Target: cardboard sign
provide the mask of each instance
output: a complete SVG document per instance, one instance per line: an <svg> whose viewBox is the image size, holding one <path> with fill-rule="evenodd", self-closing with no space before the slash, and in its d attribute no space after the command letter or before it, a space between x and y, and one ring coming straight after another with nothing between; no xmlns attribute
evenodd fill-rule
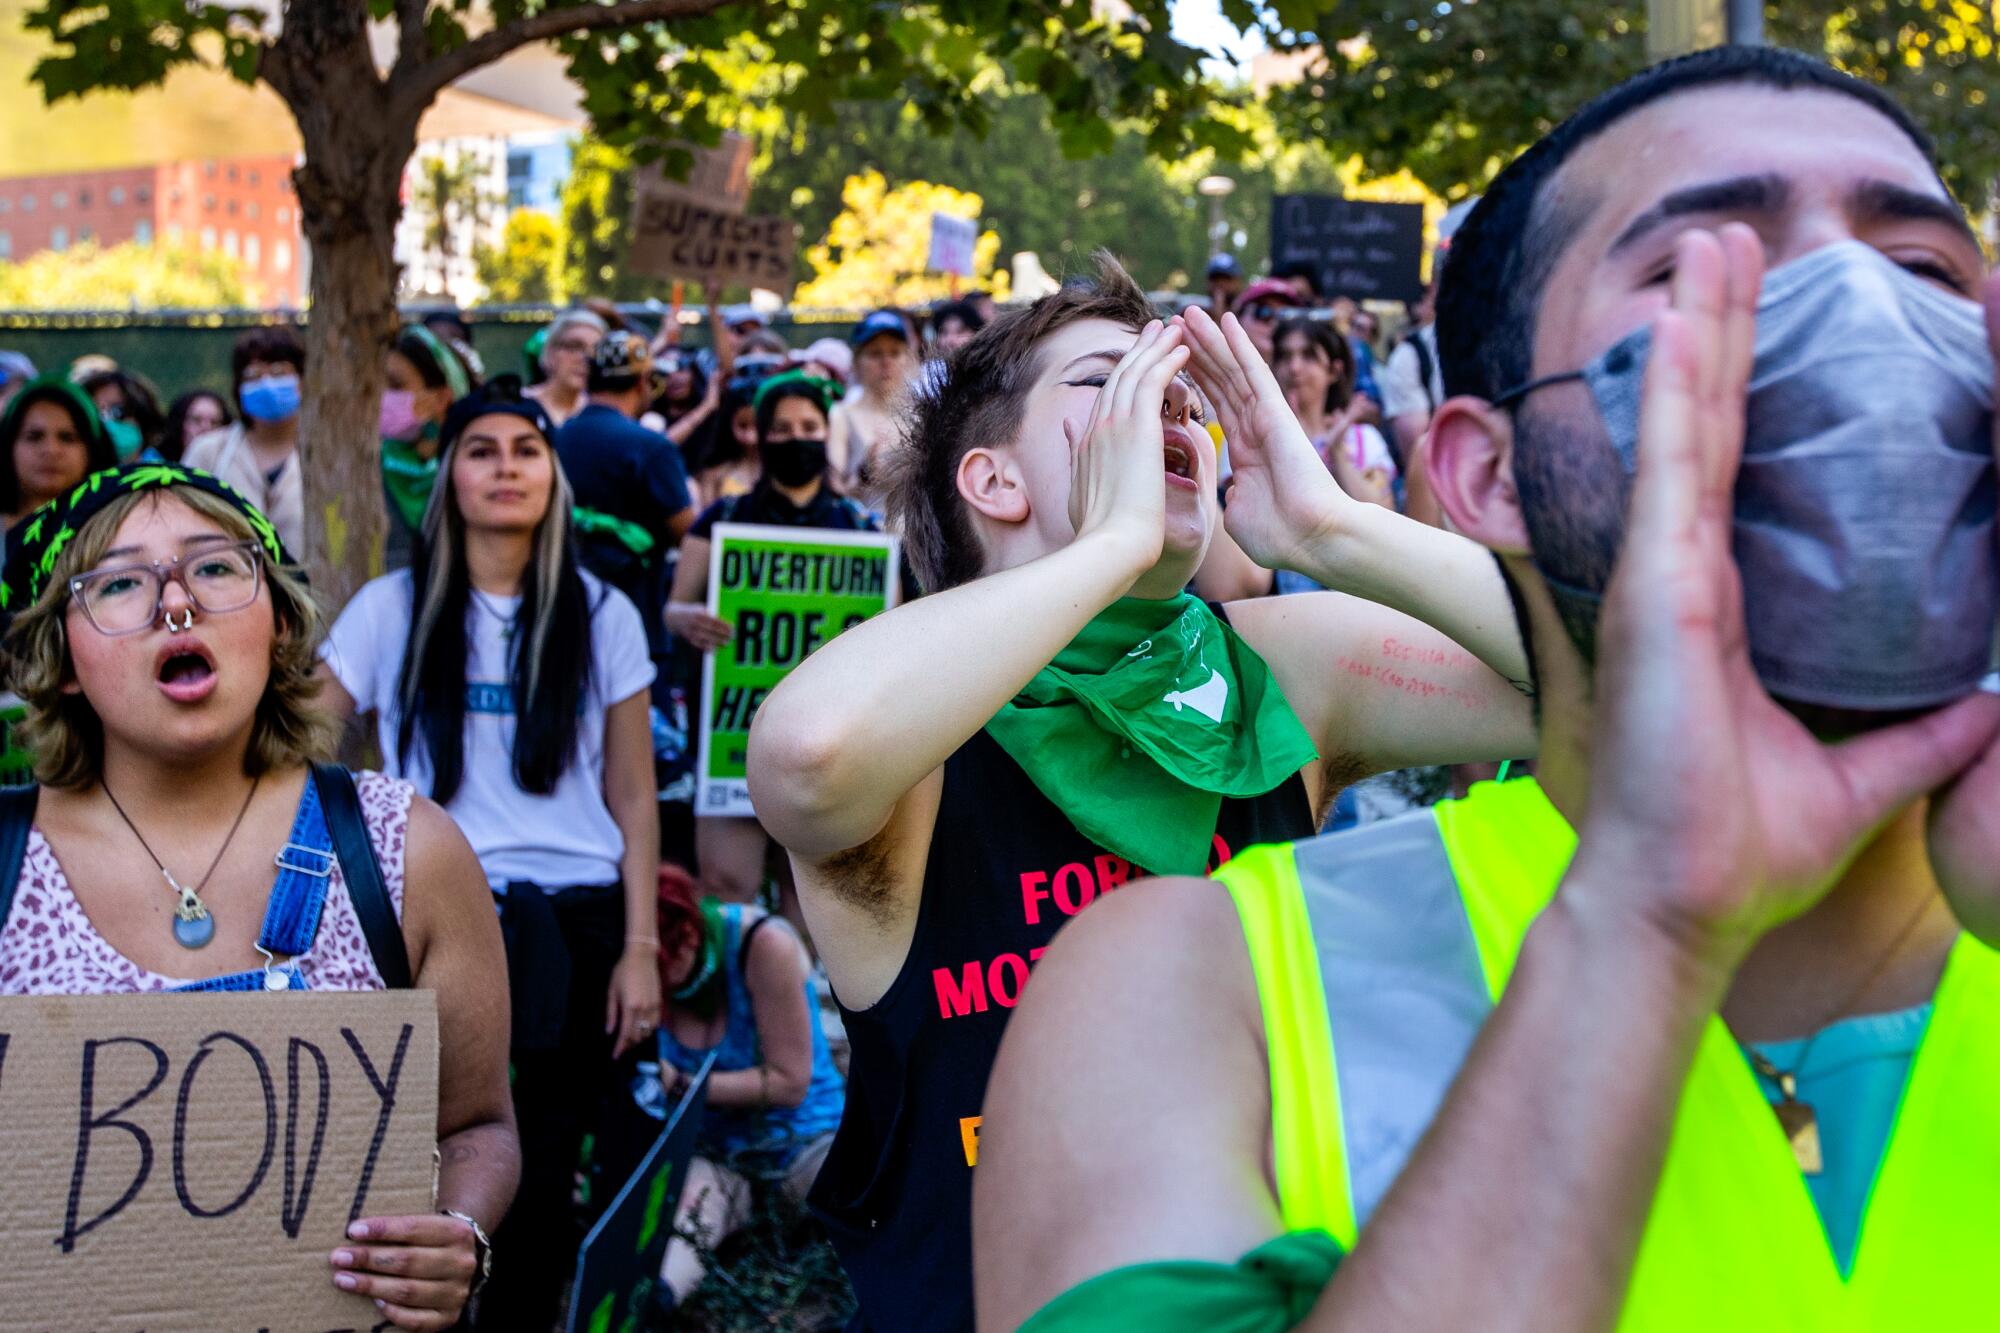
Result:
<svg viewBox="0 0 2000 1333"><path fill-rule="evenodd" d="M663 278L691 278L724 284L738 283L787 295L791 291L799 228L796 222L781 217L748 215L699 198L683 188L654 181L641 183L635 193L627 267L637 272Z"/></svg>
<svg viewBox="0 0 2000 1333"><path fill-rule="evenodd" d="M683 143L670 145L691 154L692 160L685 180L675 180L668 176L662 163L655 163L634 174L642 189L649 184L681 189L693 198L732 212L741 213L746 206L750 189L751 139L739 134L726 131L715 148Z"/></svg>
<svg viewBox="0 0 2000 1333"><path fill-rule="evenodd" d="M427 991L366 994L172 994L0 999L0 1329L21 1331L316 1333L386 1327L372 1300L335 1289L328 1257L354 1218L433 1212L438 1068L435 997Z"/></svg>
<svg viewBox="0 0 2000 1333"><path fill-rule="evenodd" d="M676 1106L670 1109L664 1130L585 1239L579 1254L567 1325L568 1333L622 1333L648 1327L646 1311L672 1232L672 1225L703 1118L707 1078L718 1056L712 1051Z"/></svg>
<svg viewBox="0 0 2000 1333"><path fill-rule="evenodd" d="M744 769L748 735L755 709L792 668L829 639L897 603L898 541L889 534L720 523L713 528L708 585L708 612L734 626L734 637L720 649L704 655L695 813L712 816L754 816Z"/></svg>
<svg viewBox="0 0 2000 1333"><path fill-rule="evenodd" d="M978 232L977 220L936 212L931 215L930 245L927 266L928 271L971 277L974 272L974 256Z"/></svg>
<svg viewBox="0 0 2000 1333"><path fill-rule="evenodd" d="M1283 265L1301 262L1313 264L1320 293L1328 299L1344 296L1355 299L1413 300L1422 295L1423 205L1352 200L1334 196L1297 194L1276 196L1273 201L1270 255L1274 271Z"/></svg>

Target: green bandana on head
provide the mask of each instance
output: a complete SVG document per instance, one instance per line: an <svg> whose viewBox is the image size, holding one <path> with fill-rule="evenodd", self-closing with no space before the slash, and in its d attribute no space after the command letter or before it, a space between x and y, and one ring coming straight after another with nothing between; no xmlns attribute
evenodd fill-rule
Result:
<svg viewBox="0 0 2000 1333"><path fill-rule="evenodd" d="M186 485L220 498L244 515L266 555L278 566L295 565L271 523L250 501L228 483L200 469L165 463L133 463L91 474L65 494L39 508L10 532L11 541L0 583L0 609L17 614L37 601L61 553L89 520L121 496L152 489Z"/></svg>
<svg viewBox="0 0 2000 1333"><path fill-rule="evenodd" d="M1261 657L1198 598L1184 594L1164 601L1127 597L1102 611L985 728L1082 834L1145 870L1163 874L1201 874L1205 870L1222 799L1264 795L1317 758L1317 751Z"/></svg>

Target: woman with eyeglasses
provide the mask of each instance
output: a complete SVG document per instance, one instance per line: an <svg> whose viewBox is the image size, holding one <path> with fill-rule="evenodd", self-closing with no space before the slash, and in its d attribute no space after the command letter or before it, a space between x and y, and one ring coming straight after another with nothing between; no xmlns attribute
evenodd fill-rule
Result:
<svg viewBox="0 0 2000 1333"><path fill-rule="evenodd" d="M408 567L365 584L341 614L324 651L326 693L336 714L373 713L385 766L437 799L465 831L498 903L513 1002L513 1095L522 1148L520 1198L495 1243L509 1257L480 1313L481 1328L548 1329L581 1237L571 1205L580 1146L613 1084L615 1059L653 1036L660 1010L655 913L658 837L648 690L655 673L639 614L627 598L578 567L570 531L572 496L554 450L547 413L503 379L455 405L443 429L438 477Z"/></svg>
<svg viewBox="0 0 2000 1333"><path fill-rule="evenodd" d="M154 387L143 377L120 368L92 373L80 380L80 388L93 399L120 463L142 457L150 461L160 461L159 447L165 429L165 416Z"/></svg>
<svg viewBox="0 0 2000 1333"><path fill-rule="evenodd" d="M542 405L554 427L559 427L585 405L590 362L597 344L609 330L604 319L590 310L574 309L559 313L549 327L536 359L545 378L525 390L525 397Z"/></svg>
<svg viewBox="0 0 2000 1333"><path fill-rule="evenodd" d="M760 470L754 485L742 494L719 499L705 509L684 538L665 615L668 629L697 652L713 651L732 639L735 627L706 610L712 534L718 522L857 531L880 531L878 523L855 501L838 494L829 483L828 438L835 385L795 370L765 380L749 403ZM766 866L775 845L754 817L696 816L696 857L706 890L731 903L754 903L766 879ZM785 917L804 931L782 854L776 859Z"/></svg>
<svg viewBox="0 0 2000 1333"><path fill-rule="evenodd" d="M183 393L173 401L167 412L165 425L158 450L167 462L179 462L193 441L203 435L230 426L235 419L225 398L213 390L198 388Z"/></svg>
<svg viewBox="0 0 2000 1333"><path fill-rule="evenodd" d="M21 858L0 873L0 995L84 995L187 991L373 991L400 984L435 991L439 1027L438 1214L365 1220L329 1258L329 1282L377 1301L391 1326L435 1331L455 1322L486 1265L487 1241L513 1196L519 1161L507 1092L505 959L478 862L449 816L402 781L316 763L329 753L330 719L314 704L319 612L273 526L235 490L207 474L159 463L103 471L31 517L4 567L4 601L19 611L7 641L40 787L8 794L0 812ZM279 863L287 846L317 854L328 868L317 878Z"/></svg>

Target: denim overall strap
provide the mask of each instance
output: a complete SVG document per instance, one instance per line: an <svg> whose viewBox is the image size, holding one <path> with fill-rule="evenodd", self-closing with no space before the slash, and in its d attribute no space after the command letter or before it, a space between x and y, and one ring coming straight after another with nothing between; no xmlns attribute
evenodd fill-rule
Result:
<svg viewBox="0 0 2000 1333"><path fill-rule="evenodd" d="M278 869L258 941L258 948L273 959L261 969L221 976L175 988L182 992L229 992L302 990L308 987L294 960L309 950L318 930L335 860L331 838L315 782L306 781L289 838L274 860Z"/></svg>

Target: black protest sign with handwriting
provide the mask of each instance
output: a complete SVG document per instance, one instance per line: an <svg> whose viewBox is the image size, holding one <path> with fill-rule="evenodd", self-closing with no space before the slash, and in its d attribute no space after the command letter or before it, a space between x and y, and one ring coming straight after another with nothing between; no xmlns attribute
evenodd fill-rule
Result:
<svg viewBox="0 0 2000 1333"><path fill-rule="evenodd" d="M1276 196L1273 201L1270 255L1273 271L1297 263L1311 264L1321 296L1328 300L1343 296L1359 300L1413 300L1423 292L1420 270L1423 241L1423 205L1415 203L1389 203L1304 194Z"/></svg>

